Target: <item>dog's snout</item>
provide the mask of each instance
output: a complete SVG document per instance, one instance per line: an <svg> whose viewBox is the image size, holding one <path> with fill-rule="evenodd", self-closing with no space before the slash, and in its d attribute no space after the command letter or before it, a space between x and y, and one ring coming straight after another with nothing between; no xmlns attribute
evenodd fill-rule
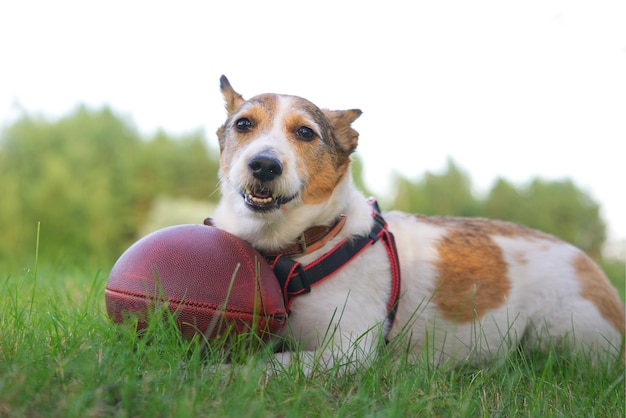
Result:
<svg viewBox="0 0 626 418"><path fill-rule="evenodd" d="M276 177L281 175L283 171L283 167L280 161L274 157L266 155L258 155L248 160L248 165L254 177L261 181L271 181Z"/></svg>

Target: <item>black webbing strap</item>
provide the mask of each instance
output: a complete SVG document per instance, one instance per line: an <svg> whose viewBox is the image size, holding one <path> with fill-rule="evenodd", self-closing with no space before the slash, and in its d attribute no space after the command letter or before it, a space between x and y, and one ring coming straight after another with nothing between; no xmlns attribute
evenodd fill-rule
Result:
<svg viewBox="0 0 626 418"><path fill-rule="evenodd" d="M387 308L389 322L393 322L397 308L400 292L400 266L395 241L393 235L387 228L387 224L381 215L375 200L370 200L373 209L372 214L375 221L369 234L357 237L349 237L340 242L330 251L306 266L283 255L278 255L271 264L281 286L288 313L294 297L310 292L313 285L317 284L331 276L349 263L361 253L382 238L390 260L392 277L392 290Z"/></svg>

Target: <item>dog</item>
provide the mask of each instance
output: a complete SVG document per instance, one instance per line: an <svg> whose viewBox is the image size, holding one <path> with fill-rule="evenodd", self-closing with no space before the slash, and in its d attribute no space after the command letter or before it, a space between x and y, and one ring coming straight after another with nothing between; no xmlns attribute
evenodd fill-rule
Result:
<svg viewBox="0 0 626 418"><path fill-rule="evenodd" d="M360 135L350 126L362 114L359 109L341 110L322 109L302 97L265 93L246 100L235 90L225 76L220 77L220 88L225 100L227 119L217 132L220 150L219 178L221 197L213 216L214 225L247 241L266 257L280 276L289 313L284 339L297 343L297 347L277 352L271 366L274 371L295 365L308 375L317 369L353 371L371 362L386 341L416 359L425 355L431 363L490 362L522 346L546 350L551 347L564 347L575 354L589 355L594 362L617 359L623 351L625 323L624 304L599 267L579 249L550 235L512 223L478 218L430 217L393 211L382 214L354 186L349 165ZM302 283L315 272L315 283Z"/></svg>

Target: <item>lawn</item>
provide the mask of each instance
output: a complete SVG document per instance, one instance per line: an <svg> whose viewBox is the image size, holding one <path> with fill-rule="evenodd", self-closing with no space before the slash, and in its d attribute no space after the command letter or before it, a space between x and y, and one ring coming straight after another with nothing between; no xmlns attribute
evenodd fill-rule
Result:
<svg viewBox="0 0 626 418"><path fill-rule="evenodd" d="M249 356L242 364L228 368L216 366L221 360L219 352L201 354L195 342L182 341L174 328L166 322L156 322L144 338L137 339L132 327L111 324L104 306L104 289L108 272L75 267L59 268L41 266L38 270L0 278L0 417L112 417L227 417L305 417L309 416L400 417L416 416L469 417L479 416L568 417L575 416L624 417L625 395L624 366L594 369L557 352L546 354L514 354L497 364L484 368L432 369L426 362L410 363L383 353L375 363L351 375L319 374L306 378L292 370L270 378L264 376L263 353Z"/></svg>

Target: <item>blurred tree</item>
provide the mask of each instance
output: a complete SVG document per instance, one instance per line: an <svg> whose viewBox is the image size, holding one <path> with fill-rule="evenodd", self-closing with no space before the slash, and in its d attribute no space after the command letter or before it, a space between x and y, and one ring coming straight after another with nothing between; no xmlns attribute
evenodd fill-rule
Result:
<svg viewBox="0 0 626 418"><path fill-rule="evenodd" d="M421 181L413 182L400 176L395 178L396 194L394 201L394 207L399 210L415 213L420 213L428 215L478 216L478 203L472 193L472 186L470 177L460 169L450 158L445 171L441 174L426 173Z"/></svg>
<svg viewBox="0 0 626 418"><path fill-rule="evenodd" d="M61 261L87 258L102 262L111 262L133 240L154 198L161 194L209 199L217 183L217 158L210 155L199 133L178 138L172 138L161 132L151 139L142 138L130 123L106 108L95 111L80 106L74 113L56 122L25 116L4 130L0 139L0 262L20 262L34 253L37 223L41 223L40 249L42 258Z"/></svg>
<svg viewBox="0 0 626 418"><path fill-rule="evenodd" d="M504 180L500 179L495 184L484 202L483 207L484 216L509 220L553 234L579 247L594 258L599 259L602 247L606 238L606 226L600 215L600 205L592 200L590 196L582 191L570 180L554 181L534 180L527 185L516 188Z"/></svg>
<svg viewBox="0 0 626 418"><path fill-rule="evenodd" d="M351 170L354 182L357 188L367 197L373 196L373 195L366 185L363 176L363 163L361 157L353 153L352 158Z"/></svg>
<svg viewBox="0 0 626 418"><path fill-rule="evenodd" d="M507 180L499 178L495 182L482 206L485 216L501 219L516 220L521 218L520 214L525 212L526 203L517 188Z"/></svg>
<svg viewBox="0 0 626 418"><path fill-rule="evenodd" d="M535 179L526 186L516 186L504 179L497 179L485 199L474 198L470 177L457 167L453 161L449 160L445 171L441 174L426 173L421 180L413 182L401 176L395 178L396 191L393 206L400 210L429 215L480 216L511 221L552 234L579 247L596 259L600 258L602 247L606 238L606 226L600 215L600 206L570 180L556 181L545 181Z"/></svg>
<svg viewBox="0 0 626 418"><path fill-rule="evenodd" d="M151 138L143 138L130 123L108 109L95 110L79 107L75 112L55 122L26 115L0 133L0 264L21 263L35 252L37 224L41 222L41 257L52 261L71 262L84 258L108 265L135 239L155 199L161 196L182 197L214 202L219 198L217 177L218 161L217 150L207 149L202 134L196 133L174 138L161 131ZM525 187L515 186L503 179L498 179L484 201L473 197L471 178L450 159L442 174L426 173L422 179L414 182L397 175L393 206L398 209L416 213L462 216L484 216L514 221L552 233L580 247L597 259L605 237L605 225L601 219L599 205L570 181L551 182L535 180ZM356 155L352 170L357 187L370 194L363 180L363 163Z"/></svg>

